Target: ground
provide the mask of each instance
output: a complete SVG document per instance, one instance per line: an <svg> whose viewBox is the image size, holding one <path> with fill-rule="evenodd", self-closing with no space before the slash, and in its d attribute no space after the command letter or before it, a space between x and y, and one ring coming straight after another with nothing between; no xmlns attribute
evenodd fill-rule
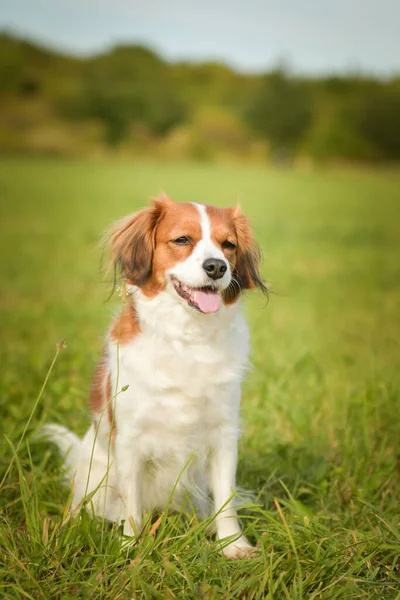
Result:
<svg viewBox="0 0 400 600"><path fill-rule="evenodd" d="M300 172L259 167L145 162L77 161L20 158L3 160L0 171L1 367L0 417L4 436L1 443L0 596L8 599L129 598L270 598L400 598L399 450L400 316L400 175L389 171L327 170ZM272 290L268 304L259 294L248 295L245 308L251 326L253 367L243 387L242 430L238 484L255 495L242 514L245 530L261 551L255 559L231 562L222 558L205 524L193 516L162 516L149 522L136 544L122 551L118 529L91 519L84 510L79 519L69 520L66 508L70 491L61 485L60 462L54 449L33 438L40 424L57 421L82 434L88 425L87 393L91 374L100 351L105 328L121 299L108 300L111 285L100 275L101 252L97 242L111 221L139 208L163 188L172 198L227 206L239 202L251 220L264 253L263 272ZM66 340L41 394L41 390L60 338Z"/></svg>

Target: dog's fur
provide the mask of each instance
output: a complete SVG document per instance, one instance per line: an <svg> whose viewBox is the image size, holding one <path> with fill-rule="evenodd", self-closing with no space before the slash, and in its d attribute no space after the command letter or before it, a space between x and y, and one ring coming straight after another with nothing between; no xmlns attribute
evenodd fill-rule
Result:
<svg viewBox="0 0 400 600"><path fill-rule="evenodd" d="M146 208L118 223L109 237L113 265L123 282L124 305L109 330L102 358L95 371L90 396L93 423L82 441L61 426L49 425L44 430L66 456L66 465L74 482L73 507L77 507L91 493L95 513L113 521L124 522L124 534L135 535L141 526L143 513L155 509L164 509L172 493L171 507L179 510L188 498L203 517L209 514L209 492L213 494L217 538L232 537L232 541L222 549L226 557L237 558L252 555L254 550L241 532L232 497L234 493L239 423L240 384L248 359L248 330L240 309L240 297L243 290L257 287L266 291L259 275L260 254L247 221L238 209L224 209L189 203L176 203L163 195ZM226 271L214 280L203 267L204 260L219 259Z"/></svg>

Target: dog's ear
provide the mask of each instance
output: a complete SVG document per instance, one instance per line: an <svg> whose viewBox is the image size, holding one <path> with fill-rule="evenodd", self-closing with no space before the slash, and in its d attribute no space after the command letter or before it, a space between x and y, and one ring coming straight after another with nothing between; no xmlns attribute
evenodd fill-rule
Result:
<svg viewBox="0 0 400 600"><path fill-rule="evenodd" d="M162 195L152 200L152 204L138 212L128 216L115 224L111 231L106 237L106 244L111 248L110 257L110 262L114 272L114 282L118 277L125 279L128 283L140 286L144 285L151 276L153 255L155 246L155 237L156 229L168 204L173 202L163 193Z"/></svg>
<svg viewBox="0 0 400 600"><path fill-rule="evenodd" d="M237 252L236 263L233 269L233 277L236 283L230 286L226 293L226 303L234 303L242 290L259 288L264 294L268 295L268 290L260 275L261 251L258 245L255 241L247 218L240 212L240 207L232 209L232 216L236 232L237 240Z"/></svg>

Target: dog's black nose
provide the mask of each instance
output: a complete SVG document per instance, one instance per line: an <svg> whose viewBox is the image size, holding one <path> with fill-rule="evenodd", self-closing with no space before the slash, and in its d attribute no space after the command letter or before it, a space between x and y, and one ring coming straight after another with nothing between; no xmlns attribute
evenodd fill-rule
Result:
<svg viewBox="0 0 400 600"><path fill-rule="evenodd" d="M211 279L216 280L222 278L227 270L227 266L224 260L211 258L204 261L202 266L204 270Z"/></svg>

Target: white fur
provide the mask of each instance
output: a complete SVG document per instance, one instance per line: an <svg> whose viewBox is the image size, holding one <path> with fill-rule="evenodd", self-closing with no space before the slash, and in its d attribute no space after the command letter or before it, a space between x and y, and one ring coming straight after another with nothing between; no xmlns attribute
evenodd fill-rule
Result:
<svg viewBox="0 0 400 600"><path fill-rule="evenodd" d="M218 538L235 537L224 549L225 555L232 558L252 555L253 550L241 532L232 498L235 488L239 423L240 384L248 359L248 330L238 303L228 306L222 305L216 314L203 314L188 306L177 294L170 281L166 289L150 300L136 287L130 287L142 331L124 346L108 339L107 346L116 428L115 448L111 442L106 409L81 442L60 428L47 431L64 452L71 445L69 465L74 474L73 507L78 507L88 494L92 494L91 501L95 512L111 520L125 521L124 532L130 536L140 530L143 514L154 509L165 509L175 487L170 507L179 509L188 498L203 517L210 513L209 494L213 494ZM188 285L203 286L209 280L200 265L208 257L224 258L223 253L212 243L207 214L203 206L196 205L200 215L203 237L188 259L176 265L167 275L174 275ZM217 283L221 290L226 288L232 278L227 260L228 271ZM70 460L75 460L74 470Z"/></svg>

